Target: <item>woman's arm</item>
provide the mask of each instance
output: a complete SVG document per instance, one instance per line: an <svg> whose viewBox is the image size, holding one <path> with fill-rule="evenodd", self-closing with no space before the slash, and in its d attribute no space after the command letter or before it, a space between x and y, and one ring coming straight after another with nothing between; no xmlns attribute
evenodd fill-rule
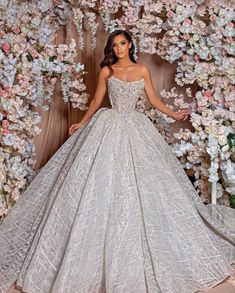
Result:
<svg viewBox="0 0 235 293"><path fill-rule="evenodd" d="M176 120L181 120L181 119L185 120L187 119L190 112L188 109L185 109L178 112L175 112L170 109L162 102L160 98L155 95L155 93L152 82L151 77L149 71L147 67L143 65L142 69L145 82L145 91L149 100L149 101L153 107L157 108L160 111L171 117Z"/></svg>
<svg viewBox="0 0 235 293"><path fill-rule="evenodd" d="M91 118L94 113L98 110L104 98L106 91L106 80L109 75L109 70L107 67L103 67L99 73L98 82L94 97L91 102L87 110L79 123L72 124L72 125L69 129L70 136L72 134L87 121Z"/></svg>

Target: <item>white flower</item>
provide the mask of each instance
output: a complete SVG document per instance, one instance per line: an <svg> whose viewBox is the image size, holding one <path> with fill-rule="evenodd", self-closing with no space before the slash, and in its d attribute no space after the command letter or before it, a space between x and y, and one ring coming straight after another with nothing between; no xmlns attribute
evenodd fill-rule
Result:
<svg viewBox="0 0 235 293"><path fill-rule="evenodd" d="M227 143L227 136L225 135L222 135L218 136L218 142L221 146L225 146Z"/></svg>

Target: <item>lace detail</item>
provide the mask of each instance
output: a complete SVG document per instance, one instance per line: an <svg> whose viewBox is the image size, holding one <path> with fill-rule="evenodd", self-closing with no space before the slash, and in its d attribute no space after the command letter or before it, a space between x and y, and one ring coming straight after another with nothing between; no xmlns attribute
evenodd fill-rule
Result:
<svg viewBox="0 0 235 293"><path fill-rule="evenodd" d="M190 293L209 288L215 285L231 274L231 265L235 260L234 240L235 236L234 226L235 210L226 207L212 206L208 207L204 205L194 189L182 167L161 135L145 115L134 110L135 104L144 88L144 80L125 82L112 77L107 80L112 109L103 108L96 112L91 119L72 135L41 170L15 205L0 227L0 291L4 293L15 282L22 287L24 292L35 293L122 293Z"/></svg>

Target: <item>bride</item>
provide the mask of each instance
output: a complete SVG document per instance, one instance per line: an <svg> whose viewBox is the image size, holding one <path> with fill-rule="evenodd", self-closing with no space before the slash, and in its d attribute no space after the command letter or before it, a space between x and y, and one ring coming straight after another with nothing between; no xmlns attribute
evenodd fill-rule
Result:
<svg viewBox="0 0 235 293"><path fill-rule="evenodd" d="M216 206L209 208L203 204L180 164L163 138L145 115L136 111L135 107L139 97L145 91L151 104L162 112L177 120L186 120L189 114L188 110L175 112L166 107L162 101L155 96L149 70L143 64L137 64L133 56L134 46L131 37L126 31L116 30L109 36L105 49L105 56L101 66L96 93L87 111L79 123L73 124L69 130L71 136L42 169L12 209L0 227L0 291L6 293L13 283L24 292L33 293L122 293L193 293L213 287L231 275L233 265L235 261L235 232L228 217L234 216L234 209ZM107 89L112 108L99 108Z"/></svg>
<svg viewBox="0 0 235 293"><path fill-rule="evenodd" d="M95 95L89 106L88 110L80 122L72 125L70 129L70 134L74 133L74 131L82 126L100 107L104 97L106 90L106 82L110 77L118 79L120 81L127 82L136 82L144 80L144 87L149 100L153 107L155 107L162 112L177 120L181 119L185 120L189 114L189 110L184 110L177 113L172 111L168 108L165 105L160 99L156 97L153 87L150 75L148 69L145 65L141 64L137 64L133 56L134 52L134 46L130 36L127 32L123 31L123 34L116 34L120 31L116 31L115 33L111 34L109 38L104 51L105 57L101 64L102 68L99 75L98 84ZM123 105L125 110L126 105Z"/></svg>

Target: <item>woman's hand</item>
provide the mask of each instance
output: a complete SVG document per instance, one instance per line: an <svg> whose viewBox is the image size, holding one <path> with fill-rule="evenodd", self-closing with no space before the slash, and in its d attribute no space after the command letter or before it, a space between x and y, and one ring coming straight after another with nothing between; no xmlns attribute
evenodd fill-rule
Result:
<svg viewBox="0 0 235 293"><path fill-rule="evenodd" d="M76 123L72 124L70 128L69 129L69 134L72 135L76 130L80 128L83 124L79 122L80 123Z"/></svg>
<svg viewBox="0 0 235 293"><path fill-rule="evenodd" d="M183 109L177 112L174 112L174 115L171 117L176 120L181 120L185 121L188 117L191 111L188 109Z"/></svg>

